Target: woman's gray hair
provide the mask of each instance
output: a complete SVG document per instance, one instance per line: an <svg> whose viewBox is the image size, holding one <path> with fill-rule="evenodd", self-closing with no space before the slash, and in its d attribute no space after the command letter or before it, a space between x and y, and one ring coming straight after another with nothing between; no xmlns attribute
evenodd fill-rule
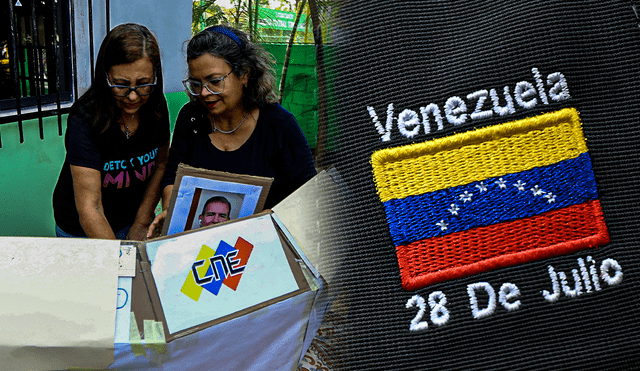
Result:
<svg viewBox="0 0 640 371"><path fill-rule="evenodd" d="M187 46L187 62L196 59L205 54L209 54L223 59L231 66L233 74L241 78L247 71L249 75L247 86L243 88L242 104L245 109L250 109L256 107L262 107L266 104L276 102L276 96L274 91L275 81L274 67L275 61L272 55L265 51L263 47L252 42L244 32L226 25L211 27L195 35L189 42ZM223 28L233 33L230 37L224 32L220 32ZM240 43L231 36L236 35Z"/></svg>

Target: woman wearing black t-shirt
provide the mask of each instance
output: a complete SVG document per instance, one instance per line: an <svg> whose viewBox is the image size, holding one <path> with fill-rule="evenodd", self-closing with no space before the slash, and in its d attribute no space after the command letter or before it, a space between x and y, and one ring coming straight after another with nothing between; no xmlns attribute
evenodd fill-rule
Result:
<svg viewBox="0 0 640 371"><path fill-rule="evenodd" d="M164 212L156 218L150 230L150 236L154 228L164 220L176 175L177 166L181 162L195 167L234 173L270 177L274 178L264 208L272 207L316 174L311 151L293 115L281 107L275 100L273 66L273 58L259 46L250 41L245 32L226 26L215 26L202 31L191 39L187 46L188 78L183 82L191 99L182 109L176 121L166 173L162 181Z"/></svg>
<svg viewBox="0 0 640 371"><path fill-rule="evenodd" d="M72 107L68 118L65 138L66 156L53 196L53 204L57 237L81 237L142 240L146 235L147 230L154 217L154 211L160 196L160 184L167 162L170 132L167 105L163 93L163 82L159 47L155 38L146 27L136 24L123 24L112 29L103 40L96 62L94 79L89 89Z"/></svg>

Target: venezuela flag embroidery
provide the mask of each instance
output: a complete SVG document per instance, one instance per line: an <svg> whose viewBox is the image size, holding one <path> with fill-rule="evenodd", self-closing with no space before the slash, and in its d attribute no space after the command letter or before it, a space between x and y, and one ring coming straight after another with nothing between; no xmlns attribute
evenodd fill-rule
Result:
<svg viewBox="0 0 640 371"><path fill-rule="evenodd" d="M373 174L380 199L383 203L391 237L395 245L403 288L412 290L432 284L504 267L559 255L606 244L609 237L599 201L595 180L577 109L567 108L559 111L415 144L380 150L372 155Z"/></svg>

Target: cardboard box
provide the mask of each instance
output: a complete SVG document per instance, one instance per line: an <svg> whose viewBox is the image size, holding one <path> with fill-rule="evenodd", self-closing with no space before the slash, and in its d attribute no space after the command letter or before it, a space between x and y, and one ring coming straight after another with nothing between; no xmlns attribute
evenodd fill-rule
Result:
<svg viewBox="0 0 640 371"><path fill-rule="evenodd" d="M0 369L62 370L71 368L133 370L290 370L296 368L316 334L329 301L328 285L300 245L309 241L309 235L293 236L276 210L262 213L212 226L139 243L80 239L32 238L0 238L5 257L4 276L21 275L14 280L28 282L16 289L33 293L24 303L0 312L6 324L24 312L23 305L34 306L42 297L36 288L43 282L48 282L45 288L56 296L72 287L88 295L82 298L76 293L65 296L65 302L44 303L10 332L0 335ZM30 326L33 317L50 318L50 308L63 313L70 308L82 308L82 313L72 314L60 320L63 325L46 329ZM135 262L135 277L117 277L119 250L128 255L137 250ZM288 198L289 205L305 203L297 197L318 185L316 179ZM288 206L282 210L283 220L297 220L296 214L310 211ZM0 296L3 301L15 299L15 288L3 286ZM27 261L26 257L38 255L42 251L56 259ZM69 341L60 342L60 334L76 328ZM44 340L18 339L23 333L32 333ZM88 331L89 327L103 329L98 335ZM95 306L100 306L100 319L94 316ZM58 272L53 279L41 272ZM104 331L110 328L110 338Z"/></svg>

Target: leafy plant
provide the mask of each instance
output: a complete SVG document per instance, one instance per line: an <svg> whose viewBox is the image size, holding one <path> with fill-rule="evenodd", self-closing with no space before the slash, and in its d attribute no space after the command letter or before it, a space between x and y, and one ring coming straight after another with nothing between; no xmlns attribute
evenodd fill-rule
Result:
<svg viewBox="0 0 640 371"><path fill-rule="evenodd" d="M192 35L193 35L211 26L222 23L229 23L228 17L223 8L215 4L215 0L200 0L193 2L192 17Z"/></svg>

